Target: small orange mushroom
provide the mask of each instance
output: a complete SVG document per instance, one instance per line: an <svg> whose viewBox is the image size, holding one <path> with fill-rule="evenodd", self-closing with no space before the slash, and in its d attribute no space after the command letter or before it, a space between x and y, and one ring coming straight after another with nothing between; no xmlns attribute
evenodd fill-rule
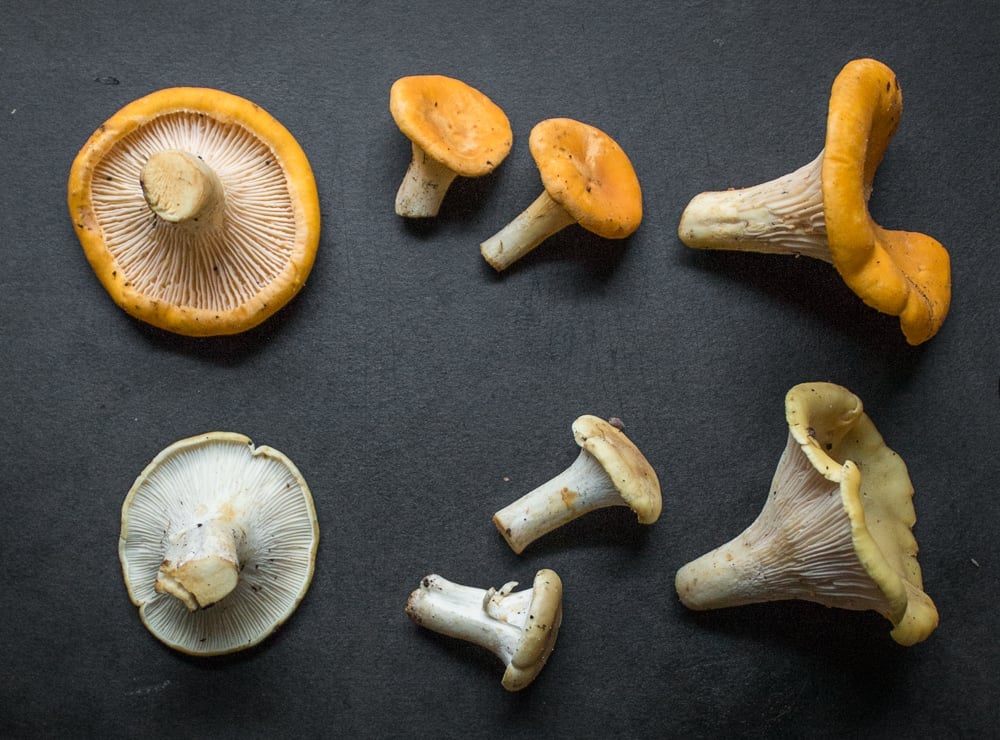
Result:
<svg viewBox="0 0 1000 740"><path fill-rule="evenodd" d="M870 307L898 318L908 343L917 345L937 334L949 310L951 286L949 254L938 241L922 233L886 230L873 221L867 207L875 172L899 123L903 100L896 76L888 66L871 58L848 62L833 83L828 111L825 147L815 160L786 176L748 188L699 194L683 212L678 229L681 240L689 247L803 255L831 262L849 287Z"/></svg>
<svg viewBox="0 0 1000 740"><path fill-rule="evenodd" d="M179 87L157 91L125 106L97 129L74 159L68 179L68 204L74 227L88 260L107 292L130 315L163 329L190 336L236 334L260 324L295 296L311 271L319 241L320 215L315 179L306 156L292 135L275 119L249 100L214 89Z"/></svg>
<svg viewBox="0 0 1000 740"><path fill-rule="evenodd" d="M488 263L499 272L505 269L557 232L574 223L604 238L623 239L636 231L642 219L642 198L639 182L630 160L620 146L608 135L595 127L572 119L557 118L542 121L533 128L529 137L529 148L539 170L544 189L541 195L522 213L495 235L481 244L481 253Z"/></svg>
<svg viewBox="0 0 1000 740"><path fill-rule="evenodd" d="M512 131L505 113L482 92L457 79L439 75L401 77L392 86L390 92L390 111L398 127L412 141L412 159L397 194L395 207L397 215L413 218L436 216L447 191L456 176L479 177L490 173L506 158L512 145Z"/></svg>

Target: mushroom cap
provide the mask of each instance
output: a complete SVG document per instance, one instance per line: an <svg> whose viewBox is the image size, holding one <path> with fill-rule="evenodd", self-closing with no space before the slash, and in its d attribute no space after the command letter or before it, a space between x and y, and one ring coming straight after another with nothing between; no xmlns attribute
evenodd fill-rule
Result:
<svg viewBox="0 0 1000 740"><path fill-rule="evenodd" d="M656 472L639 449L619 428L600 418L592 415L582 415L574 421L572 428L577 444L593 456L605 470L618 492L635 513L642 524L652 524L659 518L662 506L661 490Z"/></svg>
<svg viewBox="0 0 1000 740"><path fill-rule="evenodd" d="M855 551L865 570L882 591L890 606L888 617L895 627L891 634L900 644L909 645L925 639L937 626L938 616L935 606L923 590L921 570L917 560L918 545L911 531L916 519L912 501L914 491L904 460L887 446L871 420L863 411L861 400L847 389L831 383L805 383L793 387L786 396L786 417L790 434L801 447L815 469L830 480L840 482L841 499L851 523L851 535Z"/></svg>
<svg viewBox="0 0 1000 740"><path fill-rule="evenodd" d="M170 647L191 655L217 655L236 651L256 645L286 621L304 597L313 575L319 532L312 496L300 472L285 455L267 446L255 447L249 438L236 433L213 432L177 441L158 454L137 478L123 503L119 555L128 592L149 632ZM167 541L176 533L193 527L209 517L223 518L245 533L239 544L240 574L236 588L209 608L190 611L181 600L154 589Z"/></svg>
<svg viewBox="0 0 1000 740"><path fill-rule="evenodd" d="M513 136L508 119L503 110L482 92L459 80L441 75L406 76L395 81L390 90L390 112L402 133L433 159L461 176L476 177L488 174L504 160L511 149Z"/></svg>
<svg viewBox="0 0 1000 740"><path fill-rule="evenodd" d="M558 203L584 228L604 238L619 239L627 237L637 229L642 219L642 197L639 182L631 162L623 150L609 135L590 125L569 118L556 118L540 121L532 130L529 137L529 148L539 170L545 191Z"/></svg>
<svg viewBox="0 0 1000 740"><path fill-rule="evenodd" d="M532 596L522 637L503 676L502 686L509 691L516 691L530 684L542 669L555 646L562 617L562 582L557 573L549 569L541 569L536 574L532 588Z"/></svg>
<svg viewBox="0 0 1000 740"><path fill-rule="evenodd" d="M908 342L915 345L927 340L938 331L949 310L951 285L949 254L938 241L924 234L883 229L870 216L867 206L875 173L887 146L898 126L902 110L902 96L897 78L889 67L874 59L857 59L847 64L834 81L830 97L822 172L822 188L826 231L833 263L849 287L868 305L884 313L899 316L902 330Z"/></svg>
<svg viewBox="0 0 1000 740"><path fill-rule="evenodd" d="M319 240L320 220L318 194L309 161L295 139L279 122L254 103L222 91L203 88L179 87L160 90L126 105L97 129L80 151L72 165L68 183L68 207L86 257L105 288L118 305L133 316L163 329L191 336L234 334L254 327L287 303L302 287L312 267ZM197 156L216 173L226 193L221 228L191 229L156 217L145 200L140 180L143 167L152 154L169 150L182 150Z"/></svg>

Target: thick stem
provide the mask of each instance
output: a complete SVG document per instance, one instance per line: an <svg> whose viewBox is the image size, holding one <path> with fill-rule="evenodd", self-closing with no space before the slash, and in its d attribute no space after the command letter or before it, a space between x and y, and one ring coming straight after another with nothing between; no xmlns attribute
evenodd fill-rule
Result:
<svg viewBox="0 0 1000 740"><path fill-rule="evenodd" d="M787 175L749 188L702 193L693 198L682 214L678 230L681 240L691 248L746 251L808 256L828 262L833 262L826 235L821 178L823 155L822 151L815 160Z"/></svg>
<svg viewBox="0 0 1000 740"><path fill-rule="evenodd" d="M240 568L238 548L245 539L245 534L229 522L216 519L205 521L175 536L168 542L163 561L158 572L155 587L157 592L169 594L181 600L189 610L193 611L214 604L230 593L238 584Z"/></svg>
<svg viewBox="0 0 1000 740"><path fill-rule="evenodd" d="M506 664L510 663L523 633L523 621L527 616L527 607L522 604L526 597L530 601L531 590L522 592L528 597L508 596L515 583L507 584L499 590L485 590L456 584L436 575L429 575L422 580L420 587L411 593L406 606L406 613L414 622L433 631L481 646L496 655ZM502 602L513 597L512 607L505 607ZM516 618L521 615L521 624Z"/></svg>
<svg viewBox="0 0 1000 740"><path fill-rule="evenodd" d="M559 475L531 491L494 514L493 522L515 552L520 554L527 545L544 535L595 509L618 505L627 506L600 463L587 450L582 450L573 464Z"/></svg>
<svg viewBox="0 0 1000 740"><path fill-rule="evenodd" d="M839 483L826 477L813 468L799 444L789 435L785 451L778 465L769 496L756 520L736 538L683 566L676 574L675 585L681 600L689 609L704 610L780 600L799 599L845 609L877 611L887 617L890 610L886 597L866 571L854 549L851 520L844 507Z"/></svg>
<svg viewBox="0 0 1000 740"><path fill-rule="evenodd" d="M143 167L140 177L140 182L147 205L162 219L171 223L181 224L193 229L215 228L220 224L223 216L225 195L223 186L217 174L200 158L187 152L176 150L164 150L152 154Z"/></svg>
<svg viewBox="0 0 1000 740"><path fill-rule="evenodd" d="M444 197L457 173L429 156L417 143L412 143L412 158L396 196L395 206L396 214L403 217L418 218L433 217L437 215Z"/></svg>
<svg viewBox="0 0 1000 740"><path fill-rule="evenodd" d="M498 272L503 270L527 254L549 237L576 221L570 214L544 190L541 195L526 209L495 235L480 244L482 257Z"/></svg>

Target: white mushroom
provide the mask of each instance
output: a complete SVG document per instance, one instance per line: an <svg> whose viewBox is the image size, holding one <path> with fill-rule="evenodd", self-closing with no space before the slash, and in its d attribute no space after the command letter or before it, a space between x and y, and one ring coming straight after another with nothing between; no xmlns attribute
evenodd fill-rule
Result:
<svg viewBox="0 0 1000 740"><path fill-rule="evenodd" d="M635 512L640 523L650 524L656 521L661 513L662 503L659 481L653 468L632 441L617 427L595 416L583 415L573 423L574 438L582 450L569 468L494 514L493 522L514 551L519 554L531 542L581 516L596 509L614 506L627 506Z"/></svg>
<svg viewBox="0 0 1000 740"><path fill-rule="evenodd" d="M703 610L777 600L799 599L850 610L875 610L893 623L892 637L903 646L925 640L938 624L937 610L923 589L916 542L910 531L915 519L912 503L913 490L904 462L887 445L863 409L859 398L843 387L827 383L806 383L794 387L786 395L787 443L776 469L769 495L757 519L737 537L680 568L674 582L682 602L691 609Z"/></svg>
<svg viewBox="0 0 1000 740"><path fill-rule="evenodd" d="M476 644L495 654L507 667L502 680L503 687L510 691L520 690L532 682L544 666L555 645L562 618L562 581L553 570L544 569L537 571L532 588L514 592L517 582L508 582L499 589L491 588L487 590L456 584L435 574L423 578L419 588L412 592L407 602L406 613L414 622L435 632Z"/></svg>
<svg viewBox="0 0 1000 740"><path fill-rule="evenodd" d="M233 652L260 642L291 615L305 594L312 577L319 532L310 490L294 464L281 453L266 446L255 448L249 438L235 433L216 432L178 441L161 452L137 478L123 504L119 554L128 591L149 631L166 644L185 653L207 655Z"/></svg>

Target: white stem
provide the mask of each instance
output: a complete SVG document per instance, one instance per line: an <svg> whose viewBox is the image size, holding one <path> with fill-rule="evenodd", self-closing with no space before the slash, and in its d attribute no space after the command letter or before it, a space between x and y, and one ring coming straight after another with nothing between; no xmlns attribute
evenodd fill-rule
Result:
<svg viewBox="0 0 1000 740"><path fill-rule="evenodd" d="M678 229L681 240L691 248L746 251L808 256L828 262L833 262L826 235L822 190L822 173L823 151L815 160L787 175L749 188L702 193L694 197L683 212Z"/></svg>
<svg viewBox="0 0 1000 740"><path fill-rule="evenodd" d="M613 506L627 506L600 463L587 450L582 450L573 464L559 475L531 491L494 514L493 521L514 551L519 554L529 544L544 535L593 510Z"/></svg>
<svg viewBox="0 0 1000 740"><path fill-rule="evenodd" d="M412 218L433 217L437 215L444 197L457 173L429 156L417 143L412 143L412 158L396 195L395 208L397 215Z"/></svg>
<svg viewBox="0 0 1000 740"><path fill-rule="evenodd" d="M498 272L503 270L527 254L549 237L577 221L544 190L541 195L526 209L495 235L480 244L481 255Z"/></svg>
<svg viewBox="0 0 1000 740"><path fill-rule="evenodd" d="M245 540L245 533L228 521L214 519L207 520L173 536L167 544L163 561L158 572L155 587L157 592L169 594L179 599L192 611L214 604L230 593L238 584L240 568L238 549Z"/></svg>
<svg viewBox="0 0 1000 740"><path fill-rule="evenodd" d="M414 622L433 631L481 646L496 655L507 665L511 662L523 633L532 591L528 589L516 594L509 594L515 583L510 583L498 590L492 589L486 590L460 585L447 580L433 573L423 579L419 588L410 595L405 611ZM504 603L512 599L510 606Z"/></svg>
<svg viewBox="0 0 1000 740"><path fill-rule="evenodd" d="M798 443L790 436L771 485L771 493L757 519L737 537L682 567L676 574L675 585L682 602L690 609L703 610L779 600L799 599L845 609L874 610L886 616L890 610L886 597L865 570L854 549L851 523L842 501L839 483L822 475L812 467Z"/></svg>
<svg viewBox="0 0 1000 740"><path fill-rule="evenodd" d="M224 211L224 188L217 174L200 158L187 152L176 150L164 150L152 154L146 162L140 175L140 183L147 205L163 220L193 229L216 228L221 222Z"/></svg>

